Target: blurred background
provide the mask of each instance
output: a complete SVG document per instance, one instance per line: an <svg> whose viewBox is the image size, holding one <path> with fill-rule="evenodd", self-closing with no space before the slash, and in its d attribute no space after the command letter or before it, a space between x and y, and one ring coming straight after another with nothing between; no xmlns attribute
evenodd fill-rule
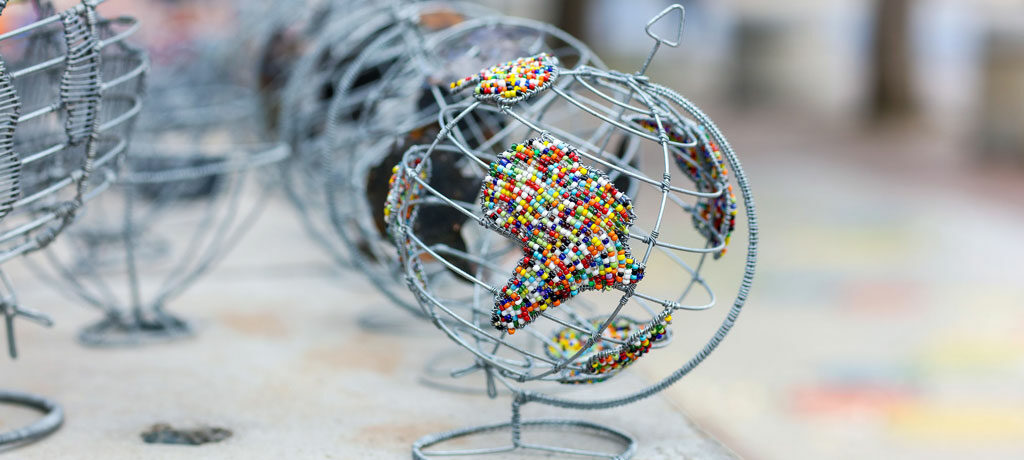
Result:
<svg viewBox="0 0 1024 460"><path fill-rule="evenodd" d="M669 391L673 401L699 425L742 457L754 460L845 458L1024 458L1024 122L1024 3L1016 0L682 0L688 14L681 46L663 50L648 72L654 80L677 89L706 110L730 138L751 178L762 222L761 253L754 293L736 328L712 358ZM613 69L638 69L652 44L639 26L672 2L661 0L522 0L485 2L503 13L553 22L592 46ZM181 58L176 45L182 35L209 35L212 41L235 30L221 24L236 21L230 2L111 0L105 11L129 11L143 21L142 38L152 50L155 66Z"/></svg>

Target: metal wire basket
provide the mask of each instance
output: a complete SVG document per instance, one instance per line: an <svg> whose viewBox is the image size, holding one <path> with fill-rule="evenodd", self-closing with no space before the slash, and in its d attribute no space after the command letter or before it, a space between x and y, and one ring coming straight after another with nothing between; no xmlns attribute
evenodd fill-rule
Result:
<svg viewBox="0 0 1024 460"><path fill-rule="evenodd" d="M7 8L7 2L0 0L0 15L27 19L25 24L0 32L0 220L0 264L47 247L76 219L83 207L109 188L126 151L133 120L140 109L143 77L148 65L146 54L125 41L139 26L131 17L102 18L95 9L103 0L86 0L58 13L49 2L37 1ZM64 416L58 405L44 398L17 392L1 392L0 401L35 408L48 415L26 428L0 434L0 447L31 441L58 429ZM9 352L15 357L14 322L19 317L50 325L49 317L19 305L10 281L0 272L3 294L0 310L5 320Z"/></svg>
<svg viewBox="0 0 1024 460"><path fill-rule="evenodd" d="M112 184L127 147L133 120L141 108L142 77L147 67L146 53L124 42L138 27L132 18L103 19L95 12L96 1L87 1L56 15L45 2L35 5L44 15L43 19L0 35L0 52L6 59L4 76L0 77L8 115L4 129L10 135L3 147L14 150L3 153L8 165L21 164L7 171L14 189L4 197L20 196L16 201L9 202L3 225L5 230L0 237L0 263L47 246L72 222L84 204L97 196ZM25 309L11 306L5 312L8 319L25 314Z"/></svg>
<svg viewBox="0 0 1024 460"><path fill-rule="evenodd" d="M630 74L587 66L566 69L548 55L538 55L481 71L451 84L454 94L473 94L442 108L437 118L441 133L430 142L408 148L396 169L385 210L406 280L426 316L467 353L474 363L451 374L485 373L492 397L501 386L513 394L512 422L468 428L426 437L413 445L413 458L537 451L605 458L630 458L637 446L628 434L587 421L563 420L521 421L520 406L533 401L565 409L594 410L628 404L657 393L686 375L713 351L733 326L748 296L756 264L757 224L751 189L735 152L714 122L689 100L643 75L661 45L677 46L682 33L683 8L676 4L651 20L646 29L656 44L640 71ZM714 334L675 370L653 384L625 390L619 396L603 399L563 397L544 390L544 383L593 384L609 381L646 355L678 356L688 353L686 341L672 340L672 315L711 309L720 302L716 292L736 290L730 307ZM596 431L623 444L619 452L601 452L573 446L567 437L561 447L527 442L521 436L524 429ZM466 242L465 249L432 240L425 230L434 225L426 210L438 206L457 212L467 223L456 230ZM466 450L438 450L432 447L450 439L499 430L510 431L511 444ZM747 234L741 265L724 270L711 266L723 256L737 223ZM504 116L510 124L501 134L480 141L463 120L488 118L487 113ZM615 138L637 143L650 172L612 160ZM666 40L653 32L654 23L678 11L679 29L675 40ZM456 197L446 185L469 179L476 184L477 194ZM589 120L595 128L588 130L559 123L565 110L573 121ZM633 192L615 183L610 173L616 173L639 185Z"/></svg>

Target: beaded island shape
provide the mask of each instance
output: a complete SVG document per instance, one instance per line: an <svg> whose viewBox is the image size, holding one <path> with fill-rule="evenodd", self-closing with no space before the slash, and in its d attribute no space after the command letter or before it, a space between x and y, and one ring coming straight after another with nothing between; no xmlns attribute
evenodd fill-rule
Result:
<svg viewBox="0 0 1024 460"><path fill-rule="evenodd" d="M706 193L723 190L718 197L698 200L697 211L693 217L693 223L700 233L715 245L724 247L712 255L717 259L725 254L736 224L737 202L732 186L728 182L728 171L719 147L716 143L709 139L703 127L699 126L687 127L679 126L663 120L662 125L669 140L680 143L695 143L692 147L671 146L677 166L686 173L696 186L697 191ZM630 121L657 135L657 124L652 118L636 117Z"/></svg>
<svg viewBox="0 0 1024 460"><path fill-rule="evenodd" d="M392 174L389 179L389 188L383 212L385 221L389 229L395 222L396 214L405 206L405 221L411 220L415 213L417 207L408 205L409 202L417 200L421 191L421 187L418 183L402 174L401 164L396 164L392 169ZM429 164L419 173L422 179L429 180ZM414 158L409 169L418 167L422 161L422 158Z"/></svg>
<svg viewBox="0 0 1024 460"><path fill-rule="evenodd" d="M603 332L601 337L618 340L624 343L612 345L607 341L599 341L586 350L574 361L574 365L582 368L582 373L572 369L565 370L559 380L563 383L593 383L605 380L620 370L630 365L649 352L654 344L664 341L669 335L668 324L672 321L671 310L666 310L648 323L642 323L627 317L616 317ZM566 327L556 332L546 350L548 356L556 360L571 359L582 349L589 337L573 328ZM604 322L604 317L592 321L593 327L598 329Z"/></svg>
<svg viewBox="0 0 1024 460"><path fill-rule="evenodd" d="M485 225L522 242L524 256L514 270L513 275L497 294L492 315L492 325L511 334L535 320L542 312L586 290L622 287L637 283L643 278L644 268L631 256L626 240L634 218L630 198L616 188L604 173L587 167L581 163L576 149L555 139L530 139L522 144L514 144L491 165L482 187L482 206Z"/></svg>
<svg viewBox="0 0 1024 460"><path fill-rule="evenodd" d="M507 106L525 99L549 87L558 76L559 71L557 58L544 53L540 53L531 57L522 57L488 69L483 69L478 73L451 83L450 88L451 93L457 93L475 84L474 96L479 100L494 100L500 105Z"/></svg>

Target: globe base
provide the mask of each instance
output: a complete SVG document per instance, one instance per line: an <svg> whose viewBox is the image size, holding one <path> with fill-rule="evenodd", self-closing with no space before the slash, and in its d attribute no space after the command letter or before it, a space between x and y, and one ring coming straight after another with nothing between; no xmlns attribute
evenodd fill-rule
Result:
<svg viewBox="0 0 1024 460"><path fill-rule="evenodd" d="M188 322L166 313L162 312L152 318L110 316L94 324L83 329L78 336L79 344L90 347L132 347L156 343L172 342L192 337L194 333L193 329Z"/></svg>
<svg viewBox="0 0 1024 460"><path fill-rule="evenodd" d="M543 419L524 421L517 421L514 416L513 421L488 425L469 427L423 437L413 444L412 457L416 460L430 460L451 457L467 457L478 458L485 456L508 458L519 455L533 457L546 454L560 458L594 458L624 460L632 458L637 449L636 440L628 434L602 425L582 420L556 419ZM492 447L451 449L447 450L424 450L442 443L460 441L464 438L475 436L485 436L507 431L511 436L511 443ZM557 439L562 446L537 444L523 441L521 436L530 432L538 432L548 435L557 434ZM570 443L596 445L611 451L599 450L595 447L585 448L569 447Z"/></svg>
<svg viewBox="0 0 1024 460"><path fill-rule="evenodd" d="M12 431L0 432L0 453L40 439L54 432L62 425L64 417L62 408L56 403L48 399L31 394L13 391L0 390L0 404L6 404L31 408L45 413L44 417L29 425Z"/></svg>

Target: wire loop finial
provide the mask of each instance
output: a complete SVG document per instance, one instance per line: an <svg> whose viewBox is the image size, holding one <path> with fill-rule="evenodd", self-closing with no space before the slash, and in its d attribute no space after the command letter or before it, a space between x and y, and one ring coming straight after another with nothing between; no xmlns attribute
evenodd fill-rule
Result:
<svg viewBox="0 0 1024 460"><path fill-rule="evenodd" d="M650 53L641 68L636 75L643 75L652 61L657 52L662 44L672 47L678 47L681 42L685 21L685 9L682 5L677 3L668 7L652 18L646 25L644 29L645 33L655 41ZM679 10L679 21L674 40L666 40L653 31L653 26L657 23L662 20L675 10Z"/></svg>

